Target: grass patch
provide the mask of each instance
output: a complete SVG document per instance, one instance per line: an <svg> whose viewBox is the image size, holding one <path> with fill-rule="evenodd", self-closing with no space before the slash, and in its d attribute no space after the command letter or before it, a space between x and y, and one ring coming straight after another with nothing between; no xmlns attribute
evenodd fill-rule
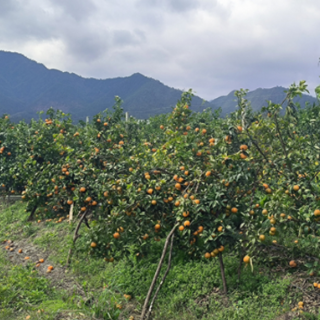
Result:
<svg viewBox="0 0 320 320"><path fill-rule="evenodd" d="M79 233L82 235L77 242L68 276L73 277L85 294L81 299L74 290L55 289L55 283L35 272L31 264L15 266L9 263L3 250L0 255L0 319L25 319L26 315L31 315L35 319L51 320L63 317L73 319L126 319L133 314L138 316L156 269L163 245L163 241L152 243L152 253L142 258L137 257L132 247L132 254L113 263L107 263L101 258L89 254L88 240L85 235L86 227L82 226ZM171 270L160 292L154 308L153 319L166 320L176 319L195 320L231 319L262 320L276 319L284 314L290 314L290 320L298 316L298 311L292 312L298 301L304 301L304 292L291 285L303 277L294 270L287 270L283 266L287 265L288 259L284 251L276 253L266 260L262 254L254 259L254 271L249 267L243 267L240 280L238 282L238 272L239 258L226 250L224 256L225 270L229 292L226 298L222 293L222 283L217 259L212 260L190 261L183 252L174 251ZM25 239L31 242L41 250L50 254L50 260L59 265L64 265L71 245L75 224L47 222L26 223L27 215L24 211L24 204L18 203L1 210L0 238L14 240ZM313 235L307 235L296 244L289 234L279 237L282 247L294 248L293 255L302 258L304 253L311 254L310 246L316 244ZM320 319L317 311L303 314L304 319ZM122 296L128 294L134 298L129 302ZM316 281L305 277L302 283ZM284 268L278 272L273 272L276 266ZM310 270L302 264L300 271ZM308 295L313 293L305 286ZM164 264L162 272L167 268Z"/></svg>

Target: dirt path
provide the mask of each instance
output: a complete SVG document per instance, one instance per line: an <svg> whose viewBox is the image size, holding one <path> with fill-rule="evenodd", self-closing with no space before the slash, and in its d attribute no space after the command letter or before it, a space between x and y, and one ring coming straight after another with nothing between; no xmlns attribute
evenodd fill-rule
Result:
<svg viewBox="0 0 320 320"><path fill-rule="evenodd" d="M88 301L86 294L74 276L71 275L65 267L58 266L50 261L50 252L44 252L37 247L28 240L26 238L22 240L14 241L6 241L1 244L1 249L5 250L9 261L11 261L12 265L24 265L31 264L33 268L37 271L39 275L49 279L53 288L66 291L70 293L70 295L76 295L78 301L74 301L78 303L81 301ZM61 311L56 317L57 320L69 320L74 319L74 315L70 315L70 311L65 312ZM79 319L85 319L88 317L83 314L76 312ZM49 273L48 270L49 265L50 266L54 267ZM44 259L44 263L39 263L40 259ZM24 258L28 257L28 259Z"/></svg>

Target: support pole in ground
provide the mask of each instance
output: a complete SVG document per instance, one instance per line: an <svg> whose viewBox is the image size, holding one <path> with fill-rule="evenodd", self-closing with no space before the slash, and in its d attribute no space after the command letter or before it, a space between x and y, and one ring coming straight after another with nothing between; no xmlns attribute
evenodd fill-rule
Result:
<svg viewBox="0 0 320 320"><path fill-rule="evenodd" d="M69 225L73 219L73 212L74 204L72 203L70 207L69 214Z"/></svg>
<svg viewBox="0 0 320 320"><path fill-rule="evenodd" d="M168 266L166 271L154 295L149 308L146 316L146 320L148 320L151 314L154 303L161 288L168 274L171 267L172 249L173 249L174 233L171 238L170 251L169 250Z"/></svg>
<svg viewBox="0 0 320 320"><path fill-rule="evenodd" d="M88 211L89 210L85 211L81 217L81 218L75 230L74 236L73 238L73 242L71 248L69 250L68 256L67 258L66 267L69 267L72 253L72 250L74 246L76 241L80 235L79 236L78 232L82 223L85 218L85 217L88 212Z"/></svg>
<svg viewBox="0 0 320 320"><path fill-rule="evenodd" d="M243 259L245 255L243 251L241 250L242 248L240 250L240 258L238 270L237 289L239 286L240 282L241 274Z"/></svg>
<svg viewBox="0 0 320 320"><path fill-rule="evenodd" d="M172 236L175 230L179 224L176 224L170 232L166 239L162 254L156 271L145 300L142 310L141 316L141 320L144 320L146 315L147 310L151 296L157 280L159 276L164 260L168 246L170 239Z"/></svg>

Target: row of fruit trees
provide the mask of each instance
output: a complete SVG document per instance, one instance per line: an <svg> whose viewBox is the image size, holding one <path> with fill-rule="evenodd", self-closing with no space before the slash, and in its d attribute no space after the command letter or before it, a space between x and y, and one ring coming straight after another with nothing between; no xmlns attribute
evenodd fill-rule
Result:
<svg viewBox="0 0 320 320"><path fill-rule="evenodd" d="M246 98L246 90L236 91L237 111L224 118L219 117L219 113L206 110L201 113L193 113L189 108L192 97L192 91L183 93L172 113L151 118L146 121L138 121L132 118L125 122L120 100L117 96L113 112L106 111L96 115L91 123L74 125L69 115L51 109L45 114L48 119L14 124L6 114L0 120L0 184L4 195L21 194L30 214L29 220L39 217L46 220L69 215L71 205L82 222L87 223L90 216L90 226L87 230L88 246L90 253L111 262L130 253L129 248L136 247L136 254L142 257L152 248L152 242L166 239L158 269L144 305L142 319L149 316L156 294L148 305L167 250L169 254L168 273L173 249L188 252L190 259L219 259L225 294L227 290L223 262L223 251L238 253L240 262L251 263L260 244L271 237L275 241L280 231L289 230L298 236L319 235L320 207L319 175L320 171L320 105L308 106L302 109L291 101L294 97L307 91L307 86L303 80L297 85L293 84L287 92L285 100L280 104L270 103L259 112L253 113ZM78 237L79 223L74 239Z"/></svg>

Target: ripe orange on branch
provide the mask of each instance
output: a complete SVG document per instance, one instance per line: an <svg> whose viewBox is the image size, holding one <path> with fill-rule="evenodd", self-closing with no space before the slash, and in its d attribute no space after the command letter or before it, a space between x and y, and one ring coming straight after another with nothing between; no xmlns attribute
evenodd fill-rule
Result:
<svg viewBox="0 0 320 320"><path fill-rule="evenodd" d="M187 227L189 227L191 223L190 224L190 220L189 222L188 220L184 222L184 226Z"/></svg>
<svg viewBox="0 0 320 320"><path fill-rule="evenodd" d="M246 151L248 148L248 146L246 145L241 145L240 148L240 150Z"/></svg>

